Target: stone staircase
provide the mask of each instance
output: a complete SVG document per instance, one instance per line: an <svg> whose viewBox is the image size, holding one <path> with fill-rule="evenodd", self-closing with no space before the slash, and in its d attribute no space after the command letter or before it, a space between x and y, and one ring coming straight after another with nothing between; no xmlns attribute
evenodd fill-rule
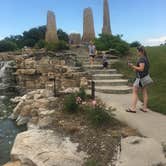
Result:
<svg viewBox="0 0 166 166"><path fill-rule="evenodd" d="M84 54L79 54L78 58L80 62L82 62L84 69L93 77L91 77L92 79L95 83L95 90L98 92L100 92L114 94L124 94L131 93L132 89L132 88L127 85L129 80L123 79L123 75L118 73L116 69L112 69L111 66L113 63L118 61L118 57L116 56L110 55L108 61L109 61L109 65L108 69L103 69L102 62L102 58L95 58L94 66L89 64L89 59L88 55Z"/></svg>
<svg viewBox="0 0 166 166"><path fill-rule="evenodd" d="M91 67L90 69L87 69L91 72L92 75L92 79L95 83L95 90L98 92L108 93L115 94L126 94L131 92L131 87L127 86L128 82L128 80L124 79L122 74L118 74L116 70L114 69L106 69L94 70L92 66L92 73L91 71Z"/></svg>

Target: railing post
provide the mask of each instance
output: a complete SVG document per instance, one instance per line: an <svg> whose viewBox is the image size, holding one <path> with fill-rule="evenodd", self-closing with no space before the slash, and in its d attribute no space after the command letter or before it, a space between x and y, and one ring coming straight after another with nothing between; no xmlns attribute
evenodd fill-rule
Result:
<svg viewBox="0 0 166 166"><path fill-rule="evenodd" d="M93 80L91 83L91 94L93 101L95 98L95 82Z"/></svg>

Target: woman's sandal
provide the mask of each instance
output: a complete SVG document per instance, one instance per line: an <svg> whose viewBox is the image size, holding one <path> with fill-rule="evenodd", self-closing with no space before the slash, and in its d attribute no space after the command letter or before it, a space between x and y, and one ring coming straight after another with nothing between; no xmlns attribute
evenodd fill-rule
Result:
<svg viewBox="0 0 166 166"><path fill-rule="evenodd" d="M144 108L140 108L140 112L141 111L145 113L149 111L142 109Z"/></svg>
<svg viewBox="0 0 166 166"><path fill-rule="evenodd" d="M125 110L127 111L125 112L135 113L137 112L129 108Z"/></svg>

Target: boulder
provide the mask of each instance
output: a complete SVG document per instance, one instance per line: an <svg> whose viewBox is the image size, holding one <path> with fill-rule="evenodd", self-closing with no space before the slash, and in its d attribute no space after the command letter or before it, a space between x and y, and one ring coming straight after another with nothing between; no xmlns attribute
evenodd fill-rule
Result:
<svg viewBox="0 0 166 166"><path fill-rule="evenodd" d="M50 130L41 130L33 129L28 131L27 131L17 135L11 153L11 157L12 161L19 160L20 160L22 165L31 166L51 166L55 165L62 166L79 166L83 164L84 162L84 158L87 157L86 153L82 152L78 152L77 149L78 144L74 143L71 142L69 138L64 138L60 136L56 133Z"/></svg>

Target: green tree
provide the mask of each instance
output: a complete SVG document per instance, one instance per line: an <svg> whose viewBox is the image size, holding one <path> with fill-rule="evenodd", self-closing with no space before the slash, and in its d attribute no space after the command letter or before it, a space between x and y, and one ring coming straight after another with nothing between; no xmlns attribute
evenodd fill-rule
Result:
<svg viewBox="0 0 166 166"><path fill-rule="evenodd" d="M138 47L142 44L138 41L135 41L131 43L130 46L131 47Z"/></svg>
<svg viewBox="0 0 166 166"><path fill-rule="evenodd" d="M13 36L7 37L3 40L8 41L14 42L17 46L18 48L22 48L24 46L22 40L23 40L23 36L19 35L14 35L16 36L11 35Z"/></svg>
<svg viewBox="0 0 166 166"><path fill-rule="evenodd" d="M69 39L68 34L61 29L58 29L57 33L59 41L60 40L62 40L68 43Z"/></svg>
<svg viewBox="0 0 166 166"><path fill-rule="evenodd" d="M11 51L13 51L17 49L17 47L16 43L15 43L11 41L4 40L0 41L0 52Z"/></svg>
<svg viewBox="0 0 166 166"><path fill-rule="evenodd" d="M24 31L23 34L23 41L24 47L25 45L30 47L34 47L36 43L40 40L44 40L45 36L46 28L46 26L41 26L37 28L33 28L28 31Z"/></svg>
<svg viewBox="0 0 166 166"><path fill-rule="evenodd" d="M115 49L116 51L120 53L120 55L124 55L128 54L129 50L129 44L125 41L121 39L122 37L122 35L118 35L116 36L104 34L100 34L98 39L97 37L95 40L95 42L94 40L97 50L103 51L111 49Z"/></svg>

